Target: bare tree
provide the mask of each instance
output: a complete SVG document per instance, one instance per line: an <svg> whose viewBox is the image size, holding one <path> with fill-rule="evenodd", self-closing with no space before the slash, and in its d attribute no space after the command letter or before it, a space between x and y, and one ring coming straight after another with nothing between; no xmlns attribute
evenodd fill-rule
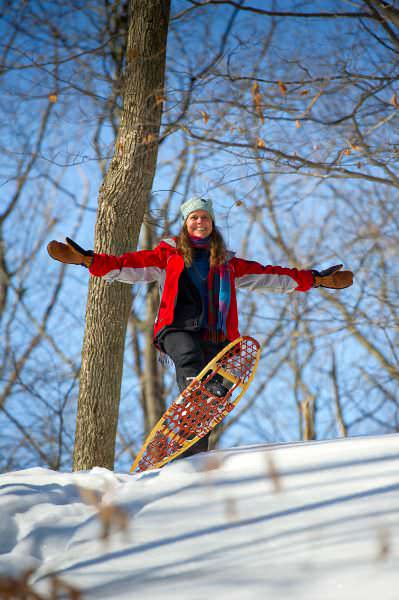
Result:
<svg viewBox="0 0 399 600"><path fill-rule="evenodd" d="M56 469L70 465L74 430L74 401L78 385L80 324L81 292L84 282L64 268L49 263L43 252L48 237L68 232L73 238L92 216L90 179L94 179L89 159L81 149L82 123L97 134L106 118L111 122L117 111L117 101L104 102L96 87L97 81L112 83L112 65L119 60L120 51L112 53L110 49L124 48L125 30L115 22L124 14L123 3L114 3L109 12L98 10L93 20L90 6L82 13L80 7L72 7L66 16L64 6L16 2L3 4L0 19L2 34L1 72L3 91L0 107L2 114L2 199L0 213L0 317L2 321L0 404L0 417L5 443L2 449L0 468L9 469L40 463ZM86 111L80 111L79 97L86 99ZM71 302L71 286L78 289L75 302ZM101 73L98 54L101 50L104 69ZM74 165L74 177L70 179L68 169ZM111 97L117 98L116 86ZM79 15L79 28L74 26ZM106 164L107 156L100 157Z"/></svg>
<svg viewBox="0 0 399 600"><path fill-rule="evenodd" d="M124 78L122 115L115 146L115 152L100 191L96 230L95 250L119 254L136 246L155 171L163 94L167 34L170 5L168 1L154 0L144 4L136 0L130 3L129 27ZM113 468L126 328L131 304L131 290L121 285L108 287L101 281L91 279L86 316L86 327L83 351L75 442L74 469L87 469L97 465Z"/></svg>

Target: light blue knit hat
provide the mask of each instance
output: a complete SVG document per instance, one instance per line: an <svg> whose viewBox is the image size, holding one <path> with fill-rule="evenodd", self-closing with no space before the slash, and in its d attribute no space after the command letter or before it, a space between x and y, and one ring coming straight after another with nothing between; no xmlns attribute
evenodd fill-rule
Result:
<svg viewBox="0 0 399 600"><path fill-rule="evenodd" d="M182 216L183 224L191 212L198 210L203 210L209 213L214 222L215 219L212 202L210 199L206 199L198 196L199 197L194 197L188 200L181 205L180 209Z"/></svg>

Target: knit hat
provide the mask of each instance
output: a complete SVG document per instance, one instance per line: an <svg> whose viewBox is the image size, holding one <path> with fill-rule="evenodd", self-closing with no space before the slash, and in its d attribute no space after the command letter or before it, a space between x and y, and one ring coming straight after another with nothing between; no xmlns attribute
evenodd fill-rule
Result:
<svg viewBox="0 0 399 600"><path fill-rule="evenodd" d="M183 224L189 215L189 214L197 210L203 210L209 213L209 214L214 222L215 219L212 202L210 199L206 199L199 197L193 197L181 205L180 209L182 216Z"/></svg>

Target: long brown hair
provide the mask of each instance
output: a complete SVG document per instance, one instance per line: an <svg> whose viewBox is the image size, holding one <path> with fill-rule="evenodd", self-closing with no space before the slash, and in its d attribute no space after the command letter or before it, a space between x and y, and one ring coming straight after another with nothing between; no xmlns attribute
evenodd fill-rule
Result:
<svg viewBox="0 0 399 600"><path fill-rule="evenodd" d="M210 237L210 266L213 267L219 266L225 262L227 253L225 243L221 234L214 224ZM186 224L184 224L182 229L179 234L177 240L177 247L181 252L183 256L185 267L191 267L193 259L193 248L191 244Z"/></svg>

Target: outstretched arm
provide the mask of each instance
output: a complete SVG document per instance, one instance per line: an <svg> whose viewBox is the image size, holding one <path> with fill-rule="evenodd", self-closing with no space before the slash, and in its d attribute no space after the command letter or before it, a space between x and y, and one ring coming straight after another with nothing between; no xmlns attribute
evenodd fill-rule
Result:
<svg viewBox="0 0 399 600"><path fill-rule="evenodd" d="M314 277L311 270L302 270L277 266L269 265L264 266L257 262L234 257L231 261L232 266L234 270L236 285L239 288L244 288L261 292L279 292L287 293L295 291L305 292L312 288L314 284Z"/></svg>
<svg viewBox="0 0 399 600"><path fill-rule="evenodd" d="M54 259L67 264L75 264L84 266L88 268L91 275L101 277L108 282L118 281L126 283L160 281L165 267L165 256L163 251L158 247L153 250L144 250L133 252L128 252L120 256L96 253L90 250L85 250L70 238L66 238L66 244L56 241L52 241L48 244L47 249L50 256Z"/></svg>
<svg viewBox="0 0 399 600"><path fill-rule="evenodd" d="M264 266L255 261L250 261L234 257L231 262L234 269L237 287L246 288L256 291L283 292L287 293L295 291L305 292L314 287L323 287L333 289L342 289L353 285L353 273L350 271L341 271L343 265L337 265L321 271L313 270L305 270L268 265Z"/></svg>

